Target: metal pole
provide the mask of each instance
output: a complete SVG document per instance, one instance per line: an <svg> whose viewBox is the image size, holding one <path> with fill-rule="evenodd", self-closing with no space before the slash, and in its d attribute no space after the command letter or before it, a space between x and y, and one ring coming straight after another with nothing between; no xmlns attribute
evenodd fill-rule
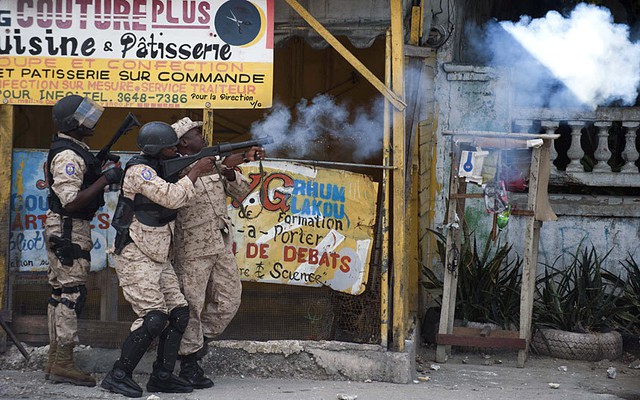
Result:
<svg viewBox="0 0 640 400"><path fill-rule="evenodd" d="M308 164L320 165L339 166L344 166L364 168L368 168L390 170L395 169L395 166L365 164L351 163L338 162L324 161L301 159L272 158L265 158L264 161L294 162Z"/></svg>

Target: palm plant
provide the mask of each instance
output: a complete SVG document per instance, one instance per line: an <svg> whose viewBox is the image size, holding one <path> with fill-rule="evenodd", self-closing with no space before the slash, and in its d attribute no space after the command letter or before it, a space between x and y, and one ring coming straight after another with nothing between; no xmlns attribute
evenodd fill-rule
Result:
<svg viewBox="0 0 640 400"><path fill-rule="evenodd" d="M632 335L640 335L640 267L632 255L621 262L626 274L625 280L626 284L624 292L617 302L617 306L620 307L620 312L615 314L614 323L616 329ZM606 274L604 278L610 281L615 281L618 277L611 274Z"/></svg>
<svg viewBox="0 0 640 400"><path fill-rule="evenodd" d="M465 321L484 322L490 322L508 329L517 328L519 324L519 315L520 291L522 279L521 269L523 260L517 256L511 257L512 246L507 243L501 244L488 237L481 249L473 233L465 233L459 254L458 271L458 281L456 301L456 317ZM426 289L431 290L442 286L442 282L432 270L423 265L423 285ZM446 238L442 233L431 231L436 237L441 264L445 265L445 246Z"/></svg>
<svg viewBox="0 0 640 400"><path fill-rule="evenodd" d="M552 265L545 265L544 275L537 279L536 290L536 300L534 304L534 321L538 326L580 333L595 331L602 331L612 327L617 316L624 312L624 307L620 307L619 300L625 289L625 283L617 276L604 270L603 265L611 250L602 256L598 254L593 244L590 249L582 248L582 241L567 266L557 266L561 257L556 258Z"/></svg>

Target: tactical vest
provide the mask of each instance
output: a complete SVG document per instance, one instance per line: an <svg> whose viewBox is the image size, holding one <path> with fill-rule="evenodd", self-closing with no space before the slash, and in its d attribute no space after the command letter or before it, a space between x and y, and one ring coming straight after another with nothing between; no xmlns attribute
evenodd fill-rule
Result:
<svg viewBox="0 0 640 400"><path fill-rule="evenodd" d="M83 177L80 190L86 189L99 179L101 175L101 163L95 158L94 154L75 142L69 139L54 136L50 150L47 159L47 176L49 184L49 193L48 197L49 209L58 214L73 218L91 221L99 208L104 205L104 191L102 188L97 196L92 199L83 209L71 213L64 208L59 198L51 188L55 182L51 170L51 164L54 157L61 152L67 150L71 150L78 154L83 160L86 166L86 171Z"/></svg>
<svg viewBox="0 0 640 400"><path fill-rule="evenodd" d="M137 193L134 197L133 203L135 215L138 221L145 225L157 227L165 225L176 219L178 210L166 208L152 201L144 195ZM127 169L132 166L142 164L149 166L157 172L159 177L171 183L177 182L178 176L170 177L164 177L160 159L149 157L145 155L135 155L126 165L125 174Z"/></svg>

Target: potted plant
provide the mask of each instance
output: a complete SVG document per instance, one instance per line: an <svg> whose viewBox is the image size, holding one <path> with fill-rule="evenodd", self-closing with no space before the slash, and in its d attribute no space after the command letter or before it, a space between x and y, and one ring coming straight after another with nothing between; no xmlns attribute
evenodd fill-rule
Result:
<svg viewBox="0 0 640 400"><path fill-rule="evenodd" d="M569 359L593 360L614 359L622 354L622 336L612 329L618 316L625 312L625 307L621 306L620 300L625 291L625 282L615 275L604 270L602 266L610 251L603 256L599 256L593 244L589 250L580 243L575 253L571 255L571 261L566 265L558 266L561 257L556 258L552 265L545 265L544 273L536 282L536 299L534 303L534 323L536 328L532 337L532 349L540 354Z"/></svg>

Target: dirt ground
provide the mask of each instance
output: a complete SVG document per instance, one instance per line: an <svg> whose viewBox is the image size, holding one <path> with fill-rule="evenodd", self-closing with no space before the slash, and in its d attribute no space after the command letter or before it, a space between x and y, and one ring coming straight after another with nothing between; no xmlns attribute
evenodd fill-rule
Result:
<svg viewBox="0 0 640 400"><path fill-rule="evenodd" d="M498 400L527 399L563 399L598 400L609 399L640 400L640 360L629 354L612 361L589 362L563 360L531 355L524 368L516 368L517 353L505 351L486 354L478 352L454 352L445 364L434 363L435 350L431 347L420 346L417 353L417 380L409 384L397 384L364 381L312 380L296 377L295 369L281 371L278 378L260 378L235 374L215 377L216 385L212 388L181 395L143 393L143 399L175 400L179 399L256 400L270 399L279 400L315 399L319 400L392 399L485 399ZM31 362L26 363L15 347L11 346L5 354L0 354L0 399L124 399L124 397L104 391L98 386L94 388L83 388L65 384L53 384L46 381L40 369L46 347L26 348L33 354ZM82 357L99 358L108 356L100 349L85 348ZM136 381L144 386L149 374L135 374ZM105 374L98 372L94 374L99 383ZM138 369L148 371L146 364Z"/></svg>

